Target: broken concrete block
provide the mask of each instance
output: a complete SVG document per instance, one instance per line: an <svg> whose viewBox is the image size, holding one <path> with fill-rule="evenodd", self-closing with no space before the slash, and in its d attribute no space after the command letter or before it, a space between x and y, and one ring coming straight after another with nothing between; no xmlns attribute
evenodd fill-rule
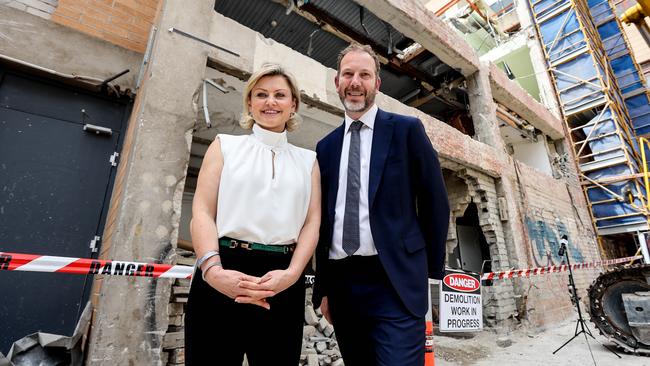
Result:
<svg viewBox="0 0 650 366"><path fill-rule="evenodd" d="M324 355L329 356L333 358L335 358L331 356L339 356L339 352L336 350L330 349L326 349L321 352Z"/></svg>
<svg viewBox="0 0 650 366"><path fill-rule="evenodd" d="M327 320L323 317L318 321L318 325L316 326L318 330L323 331L329 324Z"/></svg>
<svg viewBox="0 0 650 366"><path fill-rule="evenodd" d="M303 328L303 338L307 339L310 337L315 335L317 331L315 327L312 325L305 325Z"/></svg>
<svg viewBox="0 0 650 366"><path fill-rule="evenodd" d="M324 328L326 329L323 329L323 333L326 337L330 337L334 331L333 325L329 324Z"/></svg>
<svg viewBox="0 0 650 366"><path fill-rule="evenodd" d="M508 337L498 337L496 342L498 346L504 348L508 347L512 345L512 340Z"/></svg>
<svg viewBox="0 0 650 366"><path fill-rule="evenodd" d="M309 354L307 357L307 365L310 366L319 366L319 362L318 357L316 354Z"/></svg>
<svg viewBox="0 0 650 366"><path fill-rule="evenodd" d="M314 311L313 307L309 306L305 307L305 320L306 324L314 326L315 326L320 323L319 322L318 318Z"/></svg>
<svg viewBox="0 0 650 366"><path fill-rule="evenodd" d="M327 344L324 342L317 342L315 348L316 349L318 353L322 353L323 351L327 350Z"/></svg>

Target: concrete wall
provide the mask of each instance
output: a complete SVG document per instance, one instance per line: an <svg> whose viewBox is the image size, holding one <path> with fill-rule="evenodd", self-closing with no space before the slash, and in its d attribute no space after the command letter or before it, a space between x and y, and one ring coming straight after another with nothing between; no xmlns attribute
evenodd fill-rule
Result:
<svg viewBox="0 0 650 366"><path fill-rule="evenodd" d="M544 140L540 139L537 142L512 144L513 150L514 150L513 157L529 166L533 167L541 172L546 173L550 176L552 176L552 168L549 162L547 148Z"/></svg>
<svg viewBox="0 0 650 366"><path fill-rule="evenodd" d="M134 89L142 58L141 54L125 49L39 17L7 6L0 5L0 27L1 31L0 54L20 60L61 73L88 77L103 80L126 69L132 70L129 73L115 80L112 84L121 86L123 90L129 88Z"/></svg>

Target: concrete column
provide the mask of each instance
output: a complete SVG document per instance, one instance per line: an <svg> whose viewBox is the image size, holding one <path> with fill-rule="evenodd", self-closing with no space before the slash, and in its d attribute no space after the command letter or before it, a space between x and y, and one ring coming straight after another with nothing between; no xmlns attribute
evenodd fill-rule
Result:
<svg viewBox="0 0 650 366"><path fill-rule="evenodd" d="M500 134L496 114L496 106L492 95L489 76L489 64L482 62L479 70L473 74L467 77L468 90L468 95L470 107L470 113L472 117L477 140L495 148L500 152L506 153L505 144Z"/></svg>
<svg viewBox="0 0 650 366"><path fill-rule="evenodd" d="M213 13L211 1L194 1L168 0L163 2L161 12L158 16L158 27L150 63L143 86L139 91L129 125L118 171L101 253L101 257L119 260L172 262L178 233L178 225L186 170L189 158L189 148L196 114L193 108L193 94L197 91L205 72L208 46L168 31L172 26L202 38L208 38ZM98 276L93 291L95 310L87 354L87 365L161 365L160 353L168 323L167 307L169 300L172 280L110 276Z"/></svg>

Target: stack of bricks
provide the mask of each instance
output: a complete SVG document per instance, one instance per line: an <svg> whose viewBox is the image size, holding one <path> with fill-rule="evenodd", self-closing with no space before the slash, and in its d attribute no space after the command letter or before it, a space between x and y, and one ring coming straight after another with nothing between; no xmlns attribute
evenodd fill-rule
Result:
<svg viewBox="0 0 650 366"><path fill-rule="evenodd" d="M162 346L163 350L162 363L169 366L175 366L184 365L185 358L184 347L184 314L190 288L190 279L176 279L172 286L170 301L168 305L169 321L167 332L164 337ZM193 266L196 259L194 253L187 250L177 249L177 265Z"/></svg>
<svg viewBox="0 0 650 366"><path fill-rule="evenodd" d="M117 45L140 53L144 53L160 0L88 0L84 1L72 0L59 0L58 5L50 17L52 21Z"/></svg>

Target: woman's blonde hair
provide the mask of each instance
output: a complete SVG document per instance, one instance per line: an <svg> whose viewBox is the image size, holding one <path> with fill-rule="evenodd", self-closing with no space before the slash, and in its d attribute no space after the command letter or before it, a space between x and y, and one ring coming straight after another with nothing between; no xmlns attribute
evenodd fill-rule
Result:
<svg viewBox="0 0 650 366"><path fill-rule="evenodd" d="M287 82L289 86L292 98L296 105L295 112L286 123L286 130L291 131L295 130L301 122L301 119L297 113L300 103L300 95L295 78L281 66L277 64L266 63L262 65L260 69L253 73L249 79L244 90L243 97L243 112L239 123L242 128L250 130L255 122L249 109L249 104L252 90L261 78L268 76L283 76Z"/></svg>

